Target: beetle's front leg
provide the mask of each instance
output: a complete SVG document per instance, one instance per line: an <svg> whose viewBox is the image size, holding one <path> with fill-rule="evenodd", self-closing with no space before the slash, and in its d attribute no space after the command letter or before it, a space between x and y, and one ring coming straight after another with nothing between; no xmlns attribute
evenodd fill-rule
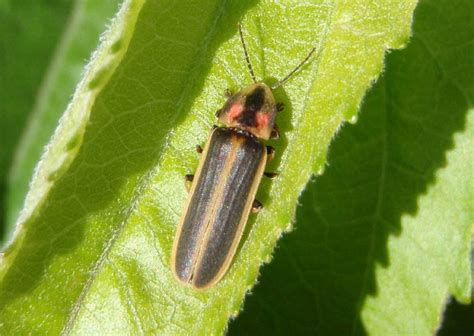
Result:
<svg viewBox="0 0 474 336"><path fill-rule="evenodd" d="M276 104L276 108L277 112L282 112L284 110L285 106L286 105L282 102L280 102Z"/></svg>
<svg viewBox="0 0 474 336"><path fill-rule="evenodd" d="M270 139L279 139L280 136L280 132L278 126L275 124L270 136Z"/></svg>
<svg viewBox="0 0 474 336"><path fill-rule="evenodd" d="M229 89L226 89L224 92L224 94L225 98L229 99L230 98L235 94Z"/></svg>

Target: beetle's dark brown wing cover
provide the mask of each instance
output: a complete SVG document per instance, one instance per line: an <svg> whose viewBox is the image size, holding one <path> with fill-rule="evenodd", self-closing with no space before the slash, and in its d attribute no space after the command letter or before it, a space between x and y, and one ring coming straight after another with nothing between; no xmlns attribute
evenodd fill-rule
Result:
<svg viewBox="0 0 474 336"><path fill-rule="evenodd" d="M219 129L216 128L210 141L203 165L200 176L196 176L197 180L193 183L197 183L190 201L187 210L182 226L181 233L176 252L175 267L175 271L178 277L183 281L187 282L192 276L194 259L196 256L196 251L204 233L205 227L203 223L210 207L210 201L213 196L226 160L231 150L231 142L220 135Z"/></svg>
<svg viewBox="0 0 474 336"><path fill-rule="evenodd" d="M181 238L177 251L176 260L176 269L179 276L188 279L192 272L194 286L199 288L205 287L215 279L217 274L223 271L223 266L231 256L229 253L241 230L241 226L247 219L249 197L254 197L249 194L259 180L259 169L265 156L265 146L253 137L238 133L230 129L222 128L215 131L210 141L207 155L191 200L183 223ZM193 259L199 256L199 260Z"/></svg>
<svg viewBox="0 0 474 336"><path fill-rule="evenodd" d="M240 238L236 236L243 216L246 216L243 220L245 224L247 219L248 213L243 213L246 205L249 199L249 193L255 182L257 172L265 153L265 148L259 141L252 137L238 135L241 137L237 151L229 174L225 180L225 185L223 194L221 200L217 202L218 206L216 210L215 217L211 219L211 229L206 246L193 281L196 287L202 287L213 280L218 272L220 271L227 258L233 257L228 254L234 240Z"/></svg>

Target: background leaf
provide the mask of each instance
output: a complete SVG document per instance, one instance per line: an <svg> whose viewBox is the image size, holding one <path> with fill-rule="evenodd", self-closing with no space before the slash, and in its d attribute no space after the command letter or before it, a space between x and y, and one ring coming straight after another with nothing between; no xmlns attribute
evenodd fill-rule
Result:
<svg viewBox="0 0 474 336"><path fill-rule="evenodd" d="M422 0L417 8L414 21L414 36L406 49L394 52L388 56L384 75L365 98L359 121L354 125L344 125L331 146L326 171L307 186L297 212L296 230L280 241L273 263L265 267L259 284L245 303L243 313L231 326L230 334L253 334L432 335L438 327L449 293L464 303L471 297L470 244L474 221L474 152L474 65L472 61L474 26L472 1L458 1L455 6L448 0ZM472 330L472 323L463 325Z"/></svg>
<svg viewBox="0 0 474 336"><path fill-rule="evenodd" d="M71 8L71 2L62 0L49 1L47 5L36 1L12 1L2 0L0 4L0 118L0 241L11 231L12 225L5 226L7 178L15 150L37 95L37 89L44 75L47 66L53 53L54 47L59 39ZM32 176L28 176L28 182ZM31 60L34 55L34 62Z"/></svg>
<svg viewBox="0 0 474 336"><path fill-rule="evenodd" d="M7 225L6 238L10 236L28 190L28 185L33 175L33 170L40 158L45 146L52 135L57 125L58 119L66 108L83 71L87 59L96 46L98 38L117 9L119 0L94 1L90 0L65 1L71 5L68 13L52 13L39 23L40 31L52 29L42 21L60 21L59 18L67 18L67 22L60 22L64 31L57 45L50 45L50 37L32 35L29 31L37 28L32 26L28 15L25 24L28 38L25 44L23 53L15 50L16 54L26 55L27 59L20 64L25 68L25 63L37 63L30 60L32 56L38 57L38 52L31 50L31 37L36 38L39 45L55 51L50 60L47 71L37 92L31 114L20 141L16 148L14 160L10 164L6 202L6 212L5 216ZM9 71L16 70L18 75L29 76L29 72L15 67L16 62L11 60L7 62ZM34 0L34 5L28 4L27 8L36 8L35 16L40 9L49 8L44 4L39 4ZM10 15L17 17L23 17L23 12L15 8ZM50 9L65 7L65 4L58 5L54 3L49 3ZM18 97L17 101L24 103L24 97ZM19 77L18 81L25 86L23 78ZM7 82L5 86L12 89L11 83ZM14 86L12 91L23 92ZM12 39L16 39L16 33L12 33ZM8 45L17 45L10 40ZM11 126L4 123L5 128Z"/></svg>
<svg viewBox="0 0 474 336"><path fill-rule="evenodd" d="M254 285L261 262L269 259L276 241L292 220L297 198L312 172L320 170L324 163L327 144L343 119L353 119L367 86L380 72L385 48L401 46L407 40L415 1L401 1L385 4L372 4L364 2L318 2L301 4L242 1L182 3L129 1L125 3L86 72L37 170L23 210L14 243L6 250L0 270L0 325L5 333L31 332L68 333L218 333L224 331L229 316L237 312L247 289ZM218 285L206 292L199 293L175 283L169 271L169 253L177 221L186 196L181 176L194 170L198 159L194 151L195 144L204 142L214 119L212 113L224 103L223 89L243 87L249 80L236 32L238 21L244 23L257 74L269 83L281 78L304 57L312 44L317 46L318 54L312 63L282 89L275 92L277 99L286 103L287 111L278 118L284 137L275 144L278 154L270 169L278 169L281 178L273 183L264 183L258 197L267 206L258 217L252 217L240 249L229 273Z"/></svg>

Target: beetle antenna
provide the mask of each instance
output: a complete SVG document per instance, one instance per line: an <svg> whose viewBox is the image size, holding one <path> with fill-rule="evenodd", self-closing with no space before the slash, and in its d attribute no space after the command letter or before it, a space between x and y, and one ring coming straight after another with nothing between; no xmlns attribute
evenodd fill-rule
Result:
<svg viewBox="0 0 474 336"><path fill-rule="evenodd" d="M273 90L279 87L289 80L292 76L302 68L308 61L316 50L316 47L315 47L311 49L311 50L308 54L303 61L302 61L284 78L271 87Z"/></svg>
<svg viewBox="0 0 474 336"><path fill-rule="evenodd" d="M238 28L240 37L243 48L243 49L250 74L255 84L257 82L249 56L247 50L243 35L242 30L241 24L239 21Z"/></svg>

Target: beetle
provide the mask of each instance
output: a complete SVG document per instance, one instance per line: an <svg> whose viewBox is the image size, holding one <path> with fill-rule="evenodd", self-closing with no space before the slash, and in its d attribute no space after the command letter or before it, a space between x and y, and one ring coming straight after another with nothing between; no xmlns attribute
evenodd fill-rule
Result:
<svg viewBox="0 0 474 336"><path fill-rule="evenodd" d="M202 156L195 175L186 175L186 180L192 184L189 192L188 199L177 229L171 257L171 267L175 278L180 282L188 284L199 290L207 289L220 280L229 267L237 248L247 221L251 211L258 212L263 205L254 198L263 175L274 178L277 173L265 173L265 166L273 155L274 149L261 141L280 137L275 122L276 114L283 109L283 105L276 103L272 91L282 85L310 59L316 48L312 49L305 59L282 80L271 87L262 82L257 81L249 58L240 23L238 29L246 61L253 83L234 94L227 94L228 99L224 105L216 114L222 127L214 126L204 149L197 147Z"/></svg>

